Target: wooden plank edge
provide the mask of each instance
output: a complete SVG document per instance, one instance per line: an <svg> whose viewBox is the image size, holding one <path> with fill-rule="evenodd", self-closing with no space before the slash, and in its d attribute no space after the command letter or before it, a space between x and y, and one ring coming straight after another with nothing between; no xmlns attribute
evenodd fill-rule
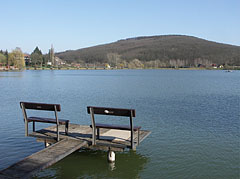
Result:
<svg viewBox="0 0 240 179"><path fill-rule="evenodd" d="M55 158L55 159L52 160L47 163L46 163L39 168L29 173L28 177L30 178L32 176L36 173L37 173L42 170L56 163L62 159L69 155L75 151L79 149L83 146L87 144L87 142L86 141L82 141L82 143L81 144L74 147L73 149L69 150L65 154ZM50 147L53 147L58 144L58 142L50 146L47 148L43 149L44 150L49 148ZM70 140L76 140L74 139L64 139L61 141ZM79 140L78 141L79 143Z"/></svg>
<svg viewBox="0 0 240 179"><path fill-rule="evenodd" d="M144 135L141 139L140 137L139 144L146 138L151 134L151 131L148 131L144 130L145 133L146 131L146 135Z"/></svg>
<svg viewBox="0 0 240 179"><path fill-rule="evenodd" d="M34 155L37 155L39 153L45 151L43 150L48 150L56 145L60 145L60 143L65 141L68 140L75 140L79 142L80 142L80 140L72 139L64 139L50 146L49 147L35 153L27 157L16 163L15 163L8 167L0 171L0 174L4 176L6 176L10 178L30 178L36 173L50 166L64 158L82 147L87 145L87 143L86 141L82 141L82 143L78 145L64 154L65 155L61 155L61 156L49 161L49 162L46 163L34 170L33 170L26 175L24 176L20 176L14 175L12 176L8 174L5 174L4 171L6 171L12 167L19 164L21 162L22 162L27 159Z"/></svg>

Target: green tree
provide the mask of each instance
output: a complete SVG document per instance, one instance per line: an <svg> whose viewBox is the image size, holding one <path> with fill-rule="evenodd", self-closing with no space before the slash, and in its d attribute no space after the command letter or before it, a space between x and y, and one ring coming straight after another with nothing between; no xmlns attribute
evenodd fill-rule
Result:
<svg viewBox="0 0 240 179"><path fill-rule="evenodd" d="M31 54L32 65L33 63L35 67L40 66L42 67L43 61L43 56L41 50L40 51L38 47L37 46Z"/></svg>
<svg viewBox="0 0 240 179"><path fill-rule="evenodd" d="M47 67L47 63L49 60L49 54L45 54L44 56L43 54L43 64L46 68Z"/></svg>
<svg viewBox="0 0 240 179"><path fill-rule="evenodd" d="M22 53L21 49L17 47L17 48L10 53L8 55L8 60L10 65L14 65L15 67L19 69L23 69L25 66L24 54Z"/></svg>
<svg viewBox="0 0 240 179"><path fill-rule="evenodd" d="M5 67L7 63L5 55L4 56L1 52L0 55L0 64L4 65Z"/></svg>
<svg viewBox="0 0 240 179"><path fill-rule="evenodd" d="M9 63L8 57L9 55L7 49L4 54L6 58L6 64L8 67Z"/></svg>

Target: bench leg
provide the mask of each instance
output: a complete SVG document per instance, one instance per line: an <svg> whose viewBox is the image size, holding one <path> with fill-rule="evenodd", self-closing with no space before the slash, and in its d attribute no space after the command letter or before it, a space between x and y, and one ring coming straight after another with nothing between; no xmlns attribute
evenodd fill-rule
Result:
<svg viewBox="0 0 240 179"><path fill-rule="evenodd" d="M60 126L56 125L57 129L57 141L59 141L59 127Z"/></svg>
<svg viewBox="0 0 240 179"><path fill-rule="evenodd" d="M33 132L35 132L35 122L33 120Z"/></svg>
<svg viewBox="0 0 240 179"><path fill-rule="evenodd" d="M140 132L138 128L138 142L137 140L139 146L140 141L140 137L139 139L140 133L139 135Z"/></svg>
<svg viewBox="0 0 240 179"><path fill-rule="evenodd" d="M65 125L65 134L68 135L69 122L68 124L68 121Z"/></svg>
<svg viewBox="0 0 240 179"><path fill-rule="evenodd" d="M134 132L131 131L131 149L134 149Z"/></svg>
<svg viewBox="0 0 240 179"><path fill-rule="evenodd" d="M28 136L28 121L25 121L25 136Z"/></svg>
<svg viewBox="0 0 240 179"><path fill-rule="evenodd" d="M98 127L97 129L97 139L99 139L100 133L100 129Z"/></svg>
<svg viewBox="0 0 240 179"><path fill-rule="evenodd" d="M96 131L95 127L92 127L92 145L96 145Z"/></svg>

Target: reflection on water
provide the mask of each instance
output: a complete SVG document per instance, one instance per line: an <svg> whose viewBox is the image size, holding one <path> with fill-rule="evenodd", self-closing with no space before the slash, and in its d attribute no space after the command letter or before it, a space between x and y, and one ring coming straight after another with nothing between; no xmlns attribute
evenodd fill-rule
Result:
<svg viewBox="0 0 240 179"><path fill-rule="evenodd" d="M115 162L109 162L109 170L113 171L114 170L116 169Z"/></svg>
<svg viewBox="0 0 240 179"><path fill-rule="evenodd" d="M23 73L21 72L4 72L0 71L0 78L4 78L11 77L9 78L14 77L12 78L16 77L14 78L23 77Z"/></svg>
<svg viewBox="0 0 240 179"><path fill-rule="evenodd" d="M70 179L81 178L140 178L139 174L144 168L148 161L148 158L137 153L133 151L124 152L120 153L116 152L116 159L115 163L109 163L107 160L107 152L99 151L95 151L86 149L82 149L72 154L54 165L53 166L38 173L34 178L44 179L51 178L66 178Z"/></svg>

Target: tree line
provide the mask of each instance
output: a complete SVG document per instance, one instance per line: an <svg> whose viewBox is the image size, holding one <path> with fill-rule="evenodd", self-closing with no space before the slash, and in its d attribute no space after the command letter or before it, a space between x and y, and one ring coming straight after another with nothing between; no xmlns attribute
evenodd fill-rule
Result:
<svg viewBox="0 0 240 179"><path fill-rule="evenodd" d="M25 68L25 64L24 55L19 47L16 48L9 53L8 53L7 49L5 52L1 50L0 51L0 62L1 66L6 66L7 68L11 66L14 66L16 68L21 70L21 69Z"/></svg>
<svg viewBox="0 0 240 179"><path fill-rule="evenodd" d="M39 67L43 67L43 66L47 67L47 62L49 61L50 57L50 52L47 54L43 55L41 51L37 46L30 55L26 55L22 52L21 48L17 47L9 53L6 49L6 51L0 50L0 66L2 66L8 68L12 67L22 70L20 69L24 69L26 67L35 67L35 68Z"/></svg>

